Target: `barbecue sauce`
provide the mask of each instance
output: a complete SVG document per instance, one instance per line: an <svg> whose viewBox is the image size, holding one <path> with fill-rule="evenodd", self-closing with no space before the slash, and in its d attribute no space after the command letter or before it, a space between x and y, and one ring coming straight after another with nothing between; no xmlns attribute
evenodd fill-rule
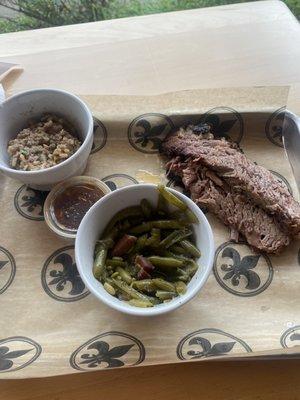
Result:
<svg viewBox="0 0 300 400"><path fill-rule="evenodd" d="M58 194L53 203L53 208L54 214L58 224L70 230L77 230L84 216L94 203L95 203L104 195L102 191L97 187L89 184L79 184L66 188L65 190Z"/></svg>

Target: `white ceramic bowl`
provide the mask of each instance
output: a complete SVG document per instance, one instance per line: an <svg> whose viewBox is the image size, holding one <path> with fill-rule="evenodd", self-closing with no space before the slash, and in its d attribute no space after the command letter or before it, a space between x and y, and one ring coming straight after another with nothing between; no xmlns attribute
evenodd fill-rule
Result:
<svg viewBox="0 0 300 400"><path fill-rule="evenodd" d="M150 308L138 308L121 301L107 293L100 282L95 279L92 272L94 251L95 245L97 240L101 235L106 225L117 212L129 206L137 205L143 198L147 198L152 204L156 204L158 198L158 194L156 186L151 184L138 184L119 189L105 196L92 206L83 219L78 230L75 243L75 254L77 267L82 279L89 290L98 298L109 306L121 312L138 316L152 316L165 313L175 309L192 299L204 285L211 271L214 257L214 242L211 228L204 214L195 203L186 196L173 189L168 189L186 203L191 210L198 216L199 223L193 225L196 244L202 254L199 260L199 267L196 273L188 285L187 291L184 295L176 297L168 303L163 303Z"/></svg>
<svg viewBox="0 0 300 400"><path fill-rule="evenodd" d="M0 105L0 171L9 176L25 183L36 189L47 190L56 184L66 179L76 175L81 175L86 167L87 162L93 142L93 119L90 111L83 101L74 95L62 90L52 89L35 89L20 93L9 98ZM82 144L75 154L59 164L55 166L41 170L33 171L26 171L16 170L10 167L7 149L8 142L18 134L21 130L27 126L30 119L37 118L46 113L52 113L63 117L73 125L77 132Z"/></svg>

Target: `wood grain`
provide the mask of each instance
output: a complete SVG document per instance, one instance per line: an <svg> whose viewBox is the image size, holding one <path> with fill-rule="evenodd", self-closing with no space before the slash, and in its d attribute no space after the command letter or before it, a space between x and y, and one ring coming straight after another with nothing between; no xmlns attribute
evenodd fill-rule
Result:
<svg viewBox="0 0 300 400"><path fill-rule="evenodd" d="M193 400L199 399L212 400L227 399L250 400L295 400L300 399L300 384L299 375L300 361L296 360L277 361L230 362L215 362L169 365L102 371L50 378L7 381L0 381L0 398L7 400L89 400L93 399L102 400L155 400L159 399L168 400Z"/></svg>

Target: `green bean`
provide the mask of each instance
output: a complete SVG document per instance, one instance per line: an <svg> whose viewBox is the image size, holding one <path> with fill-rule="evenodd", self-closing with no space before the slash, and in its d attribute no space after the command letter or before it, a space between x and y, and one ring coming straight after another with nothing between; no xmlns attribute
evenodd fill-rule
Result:
<svg viewBox="0 0 300 400"><path fill-rule="evenodd" d="M186 254L186 250L184 250L181 246L177 245L173 245L170 247L170 251L174 252L175 254L179 254L183 255Z"/></svg>
<svg viewBox="0 0 300 400"><path fill-rule="evenodd" d="M143 215L142 210L140 206L132 206L124 209L116 213L114 217L111 220L106 227L104 231L103 235L105 238L114 227L116 223L127 218L132 217L141 216Z"/></svg>
<svg viewBox="0 0 300 400"><path fill-rule="evenodd" d="M96 256L93 267L93 273L95 277L95 278L99 280L102 274L105 269L105 263L107 255L107 249L103 248L101 250L100 249L96 255Z"/></svg>
<svg viewBox="0 0 300 400"><path fill-rule="evenodd" d="M190 224L187 222L182 222L171 220L158 220L153 222L152 224L154 228L164 229L168 230L169 229L180 229Z"/></svg>
<svg viewBox="0 0 300 400"><path fill-rule="evenodd" d="M177 254L172 251L171 252L171 247L166 249L167 248L158 247L154 249L155 255L158 255L163 257L167 257L174 258L182 260L190 260L190 258L188 258L180 254Z"/></svg>
<svg viewBox="0 0 300 400"><path fill-rule="evenodd" d="M126 232L129 228L130 230L131 225L128 219L124 219L126 220L120 222L119 224L120 224L119 228L120 230Z"/></svg>
<svg viewBox="0 0 300 400"><path fill-rule="evenodd" d="M190 241L186 240L182 240L184 241L181 241L181 245L188 253L197 258L199 258L201 256L201 252L197 249L197 247L193 245Z"/></svg>
<svg viewBox="0 0 300 400"><path fill-rule="evenodd" d="M171 251L165 250L161 250L157 249L156 252L159 256L165 257L172 258L183 261L185 265L186 264L189 263L192 259L181 255L172 253Z"/></svg>
<svg viewBox="0 0 300 400"><path fill-rule="evenodd" d="M104 231L102 236L105 238L110 238L115 239L115 238L118 234L119 233L119 229L115 226L115 222L114 224L110 221L108 225L106 227Z"/></svg>
<svg viewBox="0 0 300 400"><path fill-rule="evenodd" d="M166 254L163 254L164 256L173 258L184 261L184 264L188 263L193 260L192 259L192 258L184 256L181 254L176 254L170 251L166 251L162 252Z"/></svg>
<svg viewBox="0 0 300 400"><path fill-rule="evenodd" d="M157 268L153 271L152 276L154 278L159 278L168 279L170 281L169 277L174 275L175 277L174 271L173 269L169 270L168 269L165 273L163 270ZM175 271L176 273L176 268Z"/></svg>
<svg viewBox="0 0 300 400"><path fill-rule="evenodd" d="M134 216L136 217L129 217L129 219L128 219L130 223L131 227L141 224L145 220L144 216L138 216L140 217Z"/></svg>
<svg viewBox="0 0 300 400"><path fill-rule="evenodd" d="M128 303L131 299L131 297L124 292L118 291L117 294L118 299L122 301L127 301Z"/></svg>
<svg viewBox="0 0 300 400"><path fill-rule="evenodd" d="M113 296L117 293L116 292L113 286L107 282L106 281L103 285L104 289L111 295Z"/></svg>
<svg viewBox="0 0 300 400"><path fill-rule="evenodd" d="M171 259L174 255L173 253L168 250L161 248L157 247L156 249L155 247L155 255L158 255L164 257L171 257Z"/></svg>
<svg viewBox="0 0 300 400"><path fill-rule="evenodd" d="M142 212L142 210L140 206L131 206L119 211L113 218L113 220L119 221L127 218L134 217L139 217L143 215Z"/></svg>
<svg viewBox="0 0 300 400"><path fill-rule="evenodd" d="M105 266L106 268L107 273L110 275L111 275L115 272L114 271L113 267L110 266L106 264Z"/></svg>
<svg viewBox="0 0 300 400"><path fill-rule="evenodd" d="M102 240L98 240L96 243L95 249L95 253L97 253L102 249L108 249L113 247L114 245L114 241L110 238L109 238Z"/></svg>
<svg viewBox="0 0 300 400"><path fill-rule="evenodd" d="M139 236L136 244L136 250L139 251L144 248L147 241L148 235L146 234L142 234L144 235Z"/></svg>
<svg viewBox="0 0 300 400"><path fill-rule="evenodd" d="M179 221L182 220L188 221L191 223L197 223L199 222L197 217L191 210L187 208L184 212L179 210L177 210L169 214L170 215L172 219L179 220Z"/></svg>
<svg viewBox="0 0 300 400"><path fill-rule="evenodd" d="M176 297L176 293L174 292L172 292L159 290L156 293L156 297L157 297L162 300L166 300L171 299L174 297Z"/></svg>
<svg viewBox="0 0 300 400"><path fill-rule="evenodd" d="M150 222L145 222L130 229L129 233L132 234L141 234L147 232L149 232L152 228L152 221L148 221Z"/></svg>
<svg viewBox="0 0 300 400"><path fill-rule="evenodd" d="M197 217L194 212L189 209L188 208L185 212L185 214L187 218L188 221L189 219L189 222L194 223L198 223L199 221Z"/></svg>
<svg viewBox="0 0 300 400"><path fill-rule="evenodd" d="M156 228L153 228L151 232L153 240L152 245L153 246L158 246L161 240L161 233L160 229Z"/></svg>
<svg viewBox="0 0 300 400"><path fill-rule="evenodd" d="M153 284L159 289L165 291L173 292L175 290L175 286L171 283L163 279L159 278L154 278L156 279L152 279Z"/></svg>
<svg viewBox="0 0 300 400"><path fill-rule="evenodd" d="M188 277L192 278L198 269L198 265L194 260L190 260L188 264L185 267L185 272L190 276Z"/></svg>
<svg viewBox="0 0 300 400"><path fill-rule="evenodd" d="M131 276L134 278L136 278L139 271L139 269L136 265L132 264L127 265L125 268L126 272Z"/></svg>
<svg viewBox="0 0 300 400"><path fill-rule="evenodd" d="M188 208L187 207L186 203L185 203L172 193L168 190L162 185L158 185L158 188L159 192L165 199L168 203L173 205L183 211L184 211Z"/></svg>
<svg viewBox="0 0 300 400"><path fill-rule="evenodd" d="M135 299L147 301L150 301L148 296L145 295L139 292L133 288L129 286L123 281L118 280L113 278L113 282L115 286L119 289L124 292L132 298Z"/></svg>
<svg viewBox="0 0 300 400"><path fill-rule="evenodd" d="M137 299L130 299L128 303L133 306L138 307L145 308L149 307L153 307L153 304L151 302L143 300Z"/></svg>
<svg viewBox="0 0 300 400"><path fill-rule="evenodd" d="M190 230L186 229L182 230L176 230L171 233L162 241L161 241L159 246L162 248L168 248L174 244L180 241L186 237L191 235L192 233Z"/></svg>
<svg viewBox="0 0 300 400"><path fill-rule="evenodd" d="M180 230L179 234L178 235L178 239L174 244L178 242L180 242L187 237L192 235L192 230L186 227L184 229Z"/></svg>
<svg viewBox="0 0 300 400"><path fill-rule="evenodd" d="M153 213L153 209L151 204L150 203L147 199L142 199L140 203L141 208L144 215L146 219L149 219Z"/></svg>
<svg viewBox="0 0 300 400"><path fill-rule="evenodd" d="M190 279L190 274L186 271L179 268L177 270L177 280L179 279L184 282L188 282Z"/></svg>
<svg viewBox="0 0 300 400"><path fill-rule="evenodd" d="M100 280L99 280L102 284L110 278L108 271L107 272L106 268L104 268L103 272L102 272Z"/></svg>
<svg viewBox="0 0 300 400"><path fill-rule="evenodd" d="M123 281L124 281L128 284L130 284L132 282L132 278L128 273L128 272L121 267L117 267L116 270L116 272L118 272L120 277L121 277Z"/></svg>
<svg viewBox="0 0 300 400"><path fill-rule="evenodd" d="M132 284L132 285L135 289L149 293L155 291L156 287L151 279L145 279L143 280L134 281Z"/></svg>
<svg viewBox="0 0 300 400"><path fill-rule="evenodd" d="M97 245L100 246L100 245L103 246L103 247L108 249L113 247L114 243L114 241L110 238L104 238L106 239L99 240L97 241Z"/></svg>
<svg viewBox="0 0 300 400"><path fill-rule="evenodd" d="M151 256L147 259L155 266L165 268L175 268L180 267L182 266L184 262L182 260L174 259L176 258L167 257Z"/></svg>
<svg viewBox="0 0 300 400"><path fill-rule="evenodd" d="M116 259L114 257L111 259L107 259L106 261L106 265L109 266L114 267L114 268L119 266L120 267L124 267L128 264L124 261Z"/></svg>
<svg viewBox="0 0 300 400"><path fill-rule="evenodd" d="M160 229L154 228L152 228L151 231L151 236L147 239L146 244L146 246L150 246L155 247L159 245L161 237Z"/></svg>
<svg viewBox="0 0 300 400"><path fill-rule="evenodd" d="M168 230L169 229L180 229L190 224L187 222L182 221L182 222L171 220L155 220L153 221L149 221L136 226L130 229L129 233L134 235L139 234L140 234L151 231L152 228L164 229Z"/></svg>
<svg viewBox="0 0 300 400"><path fill-rule="evenodd" d="M137 241L136 241L135 245L130 251L128 254L133 254L131 255L137 254L143 250L146 245L147 241L147 234L145 234L143 235L138 237Z"/></svg>
<svg viewBox="0 0 300 400"><path fill-rule="evenodd" d="M176 208L176 210L170 213L169 212L169 216L173 219L178 221L187 220L187 218L186 213L180 210L177 210Z"/></svg>
<svg viewBox="0 0 300 400"><path fill-rule="evenodd" d="M176 283L175 281L175 286L176 292L180 295L182 295L186 293L187 289L187 287L185 283L181 281L177 281Z"/></svg>
<svg viewBox="0 0 300 400"><path fill-rule="evenodd" d="M157 208L157 212L159 216L162 212L164 215L167 211L167 204L166 200L159 191L158 193L158 197Z"/></svg>
<svg viewBox="0 0 300 400"><path fill-rule="evenodd" d="M147 295L148 300L154 305L160 304L161 303L159 299L156 297L152 297L154 296Z"/></svg>
<svg viewBox="0 0 300 400"><path fill-rule="evenodd" d="M170 247L173 243L173 240L176 240L177 236L178 236L179 230L174 230L159 243L159 247L163 249L166 248Z"/></svg>

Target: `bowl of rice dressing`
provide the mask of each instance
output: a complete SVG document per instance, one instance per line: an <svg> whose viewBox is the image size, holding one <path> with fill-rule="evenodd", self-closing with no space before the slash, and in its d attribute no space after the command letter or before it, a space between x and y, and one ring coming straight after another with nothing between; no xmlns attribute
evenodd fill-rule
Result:
<svg viewBox="0 0 300 400"><path fill-rule="evenodd" d="M83 101L76 96L65 91L54 89L36 89L20 93L11 97L4 101L0 109L0 171L9 176L39 190L48 190L58 183L73 176L81 175L85 169L93 141L93 120L91 112Z"/></svg>

